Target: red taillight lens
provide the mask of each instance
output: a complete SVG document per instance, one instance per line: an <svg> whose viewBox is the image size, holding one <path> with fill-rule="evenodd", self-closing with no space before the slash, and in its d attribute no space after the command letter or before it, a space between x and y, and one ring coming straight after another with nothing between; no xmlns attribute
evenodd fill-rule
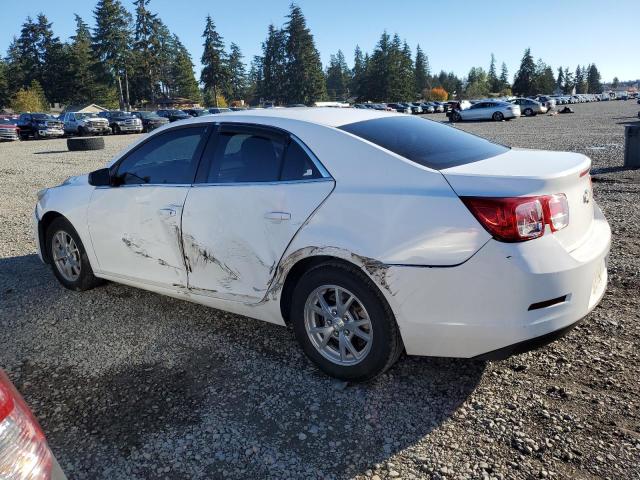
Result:
<svg viewBox="0 0 640 480"><path fill-rule="evenodd" d="M552 231L556 231L567 226L569 221L569 211L567 199L563 193L554 195L534 197L493 198L477 197L461 197L461 199L484 228L498 240L506 242L518 242L538 238L544 234L545 224L550 224Z"/></svg>
<svg viewBox="0 0 640 480"><path fill-rule="evenodd" d="M553 232L566 227L569 223L569 208L567 199L564 194L556 194L545 197L547 208L548 222Z"/></svg>
<svg viewBox="0 0 640 480"><path fill-rule="evenodd" d="M17 391L13 386L4 372L0 369L0 478L23 480L47 480L51 478L52 456L40 427Z"/></svg>
<svg viewBox="0 0 640 480"><path fill-rule="evenodd" d="M483 227L497 239L506 242L517 242L536 238L544 234L544 216L542 203L539 198L495 198L473 197L461 197L463 201Z"/></svg>

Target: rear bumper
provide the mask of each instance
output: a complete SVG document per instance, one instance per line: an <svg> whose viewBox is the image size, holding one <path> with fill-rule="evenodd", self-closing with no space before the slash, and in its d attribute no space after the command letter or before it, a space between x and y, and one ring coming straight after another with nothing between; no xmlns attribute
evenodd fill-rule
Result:
<svg viewBox="0 0 640 480"><path fill-rule="evenodd" d="M385 294L398 322L407 354L467 358L494 354L503 358L510 350L515 353L551 340L565 332L585 316L600 302L606 288L606 257L609 251L611 234L609 224L596 206L595 219L588 237L578 249L568 253L551 233L530 242L508 244L491 240L466 262L458 266L443 268L392 266L387 271L386 282L389 287Z"/></svg>

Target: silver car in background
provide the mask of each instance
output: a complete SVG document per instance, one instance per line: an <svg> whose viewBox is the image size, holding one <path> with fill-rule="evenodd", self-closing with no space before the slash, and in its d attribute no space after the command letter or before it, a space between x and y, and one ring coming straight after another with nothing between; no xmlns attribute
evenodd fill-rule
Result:
<svg viewBox="0 0 640 480"><path fill-rule="evenodd" d="M480 101L463 110L454 110L449 117L452 122L472 120L488 120L501 121L507 119L517 118L521 116L521 111L518 105L500 101Z"/></svg>
<svg viewBox="0 0 640 480"><path fill-rule="evenodd" d="M547 113L547 107L541 103L535 100L528 98L524 98L520 97L509 100L509 103L519 106L521 111L522 115L527 116L533 116L539 114L543 114Z"/></svg>

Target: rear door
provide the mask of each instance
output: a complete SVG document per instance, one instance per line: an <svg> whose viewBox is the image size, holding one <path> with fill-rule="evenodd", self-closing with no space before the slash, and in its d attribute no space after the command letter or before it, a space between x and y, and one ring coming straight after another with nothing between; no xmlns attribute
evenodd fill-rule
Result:
<svg viewBox="0 0 640 480"><path fill-rule="evenodd" d="M188 273L188 286L195 293L233 300L256 302L263 298L283 253L298 230L334 188L333 180L314 156L300 141L281 131L254 125L222 124L215 138L207 147L194 185L187 197L182 218L183 241Z"/></svg>

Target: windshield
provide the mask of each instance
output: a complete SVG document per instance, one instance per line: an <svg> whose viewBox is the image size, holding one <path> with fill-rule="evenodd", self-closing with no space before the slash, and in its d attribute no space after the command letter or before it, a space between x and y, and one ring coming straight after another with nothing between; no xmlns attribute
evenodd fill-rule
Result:
<svg viewBox="0 0 640 480"><path fill-rule="evenodd" d="M131 114L130 112L118 111L113 111L109 113L112 116L131 116Z"/></svg>
<svg viewBox="0 0 640 480"><path fill-rule="evenodd" d="M392 116L358 122L341 126L340 129L364 139L423 166L438 170L479 161L509 151L507 147L490 142L480 137L461 131L456 128L426 119L406 116Z"/></svg>
<svg viewBox="0 0 640 480"><path fill-rule="evenodd" d="M97 114L95 113L89 112L91 113L77 113L75 114L77 119L96 118L97 118Z"/></svg>
<svg viewBox="0 0 640 480"><path fill-rule="evenodd" d="M53 120L57 119L53 116L48 114L40 113L34 113L36 114L32 114L32 118L38 120L45 119L49 119Z"/></svg>

